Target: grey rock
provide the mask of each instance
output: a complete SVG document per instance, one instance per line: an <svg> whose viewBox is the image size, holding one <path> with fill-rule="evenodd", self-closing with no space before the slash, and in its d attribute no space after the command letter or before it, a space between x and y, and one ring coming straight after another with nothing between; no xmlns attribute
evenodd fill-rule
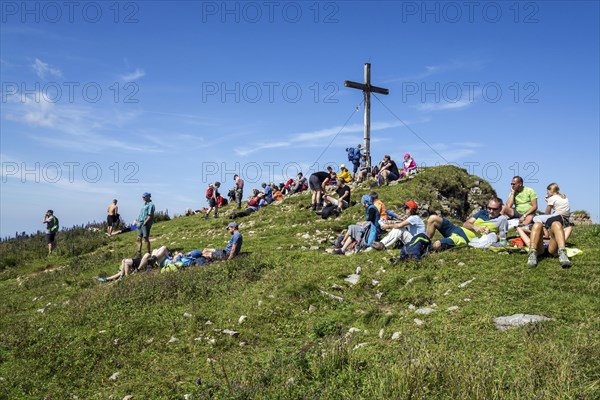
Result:
<svg viewBox="0 0 600 400"><path fill-rule="evenodd" d="M538 315L522 314L512 314L514 315L498 317L494 319L495 324L497 329L502 330L506 330L512 327L525 325L531 323L551 320L552 319L547 317Z"/></svg>
<svg viewBox="0 0 600 400"><path fill-rule="evenodd" d="M418 325L419 325L419 326L424 324L424 321L423 321L419 319L414 319L414 323Z"/></svg>
<svg viewBox="0 0 600 400"><path fill-rule="evenodd" d="M317 309L318 308L313 305L310 305L308 311L310 313L312 313L316 311Z"/></svg>
<svg viewBox="0 0 600 400"><path fill-rule="evenodd" d="M458 285L459 288L463 288L465 287L474 281L477 278L473 278L469 280L462 283Z"/></svg>
<svg viewBox="0 0 600 400"><path fill-rule="evenodd" d="M237 338L239 336L239 332L227 329L225 329L221 332L228 335L234 338Z"/></svg>
<svg viewBox="0 0 600 400"><path fill-rule="evenodd" d="M345 278L346 283L347 282L348 282L352 285L353 285L357 284L360 277L358 274L352 274Z"/></svg>
<svg viewBox="0 0 600 400"><path fill-rule="evenodd" d="M447 311L453 311L458 310L459 307L457 306L451 306L447 308Z"/></svg>
<svg viewBox="0 0 600 400"><path fill-rule="evenodd" d="M435 310L431 308L425 307L426 308L421 308L416 310L415 313L421 315L427 315L432 313L436 311Z"/></svg>
<svg viewBox="0 0 600 400"><path fill-rule="evenodd" d="M112 374L108 379L114 381L118 378L121 373L120 372L116 372Z"/></svg>
<svg viewBox="0 0 600 400"><path fill-rule="evenodd" d="M394 332L391 338L393 340L399 340L401 336L401 332Z"/></svg>

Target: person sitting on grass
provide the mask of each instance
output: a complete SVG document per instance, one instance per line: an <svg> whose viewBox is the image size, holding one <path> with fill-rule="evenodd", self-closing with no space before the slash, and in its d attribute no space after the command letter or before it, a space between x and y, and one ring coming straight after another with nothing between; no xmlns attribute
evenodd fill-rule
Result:
<svg viewBox="0 0 600 400"><path fill-rule="evenodd" d="M343 209L349 208L351 191L349 186L345 183L343 179L339 179L337 182L337 188L335 192L337 193L338 197L337 199L332 196L328 195L324 196L324 201L331 204L336 207L339 212Z"/></svg>
<svg viewBox="0 0 600 400"><path fill-rule="evenodd" d="M346 183L350 183L352 180L352 175L348 169L346 168L345 164L341 164L340 167L340 171L337 175L337 180L342 180Z"/></svg>
<svg viewBox="0 0 600 400"><path fill-rule="evenodd" d="M511 190L507 202L502 211L509 219L518 218L520 224L525 226L531 224L538 208L537 195L534 189L524 186L523 178L519 176L513 176L511 183Z"/></svg>
<svg viewBox="0 0 600 400"><path fill-rule="evenodd" d="M232 236L231 237L225 249L205 248L202 252L202 256L211 261L228 260L232 259L240 254L243 242L243 238L242 234L238 231L238 224L235 222L230 222L226 228Z"/></svg>
<svg viewBox="0 0 600 400"><path fill-rule="evenodd" d="M228 217L231 219L235 219L244 217L249 215L255 212L260 208L268 204L265 202L263 193L259 193L253 197L251 196L248 201L246 210L240 212L234 213Z"/></svg>
<svg viewBox="0 0 600 400"><path fill-rule="evenodd" d="M396 163L393 161L389 155L385 155L379 166L377 180L378 185L381 186L385 183L386 184L392 181L396 181L399 177L399 171Z"/></svg>
<svg viewBox="0 0 600 400"><path fill-rule="evenodd" d="M405 153L404 156L403 169L400 173L400 178L402 178L410 174L416 173L417 169L417 167L416 163L409 153Z"/></svg>
<svg viewBox="0 0 600 400"><path fill-rule="evenodd" d="M332 254L348 254L362 250L359 246L360 243L364 243L364 247L369 247L378 237L380 233L379 220L379 212L373 204L373 199L368 194L361 197L361 202L366 211L365 221L348 226L347 231L342 241L342 248L332 250ZM352 248L355 250L350 250Z"/></svg>
<svg viewBox="0 0 600 400"><path fill-rule="evenodd" d="M165 245L159 248L152 251L152 254L146 253L140 258L129 258L121 260L121 266L119 272L111 276L103 278L97 278L100 282L114 281L137 271L145 271L149 267L161 265L159 266L163 267L170 254L169 250Z"/></svg>
<svg viewBox="0 0 600 400"><path fill-rule="evenodd" d="M297 178L292 181L292 183L290 187L289 194L299 193L306 190L308 188L306 179L300 171L297 175Z"/></svg>
<svg viewBox="0 0 600 400"><path fill-rule="evenodd" d="M537 256L542 255L546 253L554 256L558 256L560 264L563 268L567 268L571 267L571 262L567 256L566 247L566 237L565 230L570 228L569 218L570 214L570 207L568 199L564 194L560 193L560 187L555 183L551 183L547 188L547 195L546 200L548 204L546 208L546 215L533 217L533 226L531 230L527 266L532 267L537 267ZM548 230L550 239L546 250L543 239L543 230L544 226Z"/></svg>
<svg viewBox="0 0 600 400"><path fill-rule="evenodd" d="M391 249L398 242L405 244L409 243L417 234L426 232L425 225L422 220L417 214L418 206L416 202L411 199L404 204L405 212L401 222L393 223L382 223L380 228L391 231L379 242L373 242L371 248L378 250Z"/></svg>
<svg viewBox="0 0 600 400"><path fill-rule="evenodd" d="M432 215L427 219L426 234L432 240L436 230L444 237L434 242L432 246L434 251L443 251L458 246L467 245L472 239L491 232L498 233L502 229L505 233L507 229L507 217L500 214L502 209L502 200L494 197L488 201L487 210L483 209L474 214L471 218L464 222L462 227L457 226L447 219L437 215Z"/></svg>

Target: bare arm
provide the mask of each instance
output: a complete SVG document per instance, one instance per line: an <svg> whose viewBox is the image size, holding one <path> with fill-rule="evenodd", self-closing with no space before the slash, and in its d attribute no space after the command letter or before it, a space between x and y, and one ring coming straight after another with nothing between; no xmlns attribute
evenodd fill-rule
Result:
<svg viewBox="0 0 600 400"><path fill-rule="evenodd" d="M237 244L233 244L229 254L228 259L229 260L233 259L235 256L235 255L237 248Z"/></svg>
<svg viewBox="0 0 600 400"><path fill-rule="evenodd" d="M475 220L476 219L472 217L463 223L463 227L480 234L486 233L490 233L488 228L479 227L474 225Z"/></svg>

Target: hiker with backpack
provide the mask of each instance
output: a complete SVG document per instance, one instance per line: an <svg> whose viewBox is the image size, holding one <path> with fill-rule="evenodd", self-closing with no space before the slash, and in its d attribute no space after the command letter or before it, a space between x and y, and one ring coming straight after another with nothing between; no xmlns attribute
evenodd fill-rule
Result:
<svg viewBox="0 0 600 400"><path fill-rule="evenodd" d="M335 192L338 196L338 198L328 195L324 196L324 202L331 206L331 210L327 211L327 206L324 207L321 213L322 217L325 219L329 216L327 215L323 216L323 213L330 213L335 210L339 213L344 209L348 208L350 204L350 200L351 190L349 186L341 179L337 181L337 187Z"/></svg>
<svg viewBox="0 0 600 400"><path fill-rule="evenodd" d="M360 166L360 162L362 154L362 148L361 144L358 144L356 148L352 147L346 149L348 161L353 164L353 171L351 176L353 180L356 178L356 175Z"/></svg>
<svg viewBox="0 0 600 400"><path fill-rule="evenodd" d="M359 251L365 248L370 247L373 242L378 239L380 233L379 218L379 212L373 204L373 199L368 195L363 195L361 199L361 203L365 209L366 214L364 222L360 222L349 226L346 233L341 241L341 248L334 249L331 253L336 254L351 254Z"/></svg>
<svg viewBox="0 0 600 400"><path fill-rule="evenodd" d="M206 192L206 196L209 204L209 208L205 214L204 218L207 219L214 208L215 213L214 214L214 218L219 218L218 210L219 206L218 205L218 201L220 194L218 190L220 187L220 182L216 181L213 186L213 184L209 184Z"/></svg>
<svg viewBox="0 0 600 400"><path fill-rule="evenodd" d="M306 190L308 186L307 185L307 181L305 177L303 176L302 172L297 173L297 178L293 180L290 186L289 194L299 193Z"/></svg>
<svg viewBox="0 0 600 400"><path fill-rule="evenodd" d="M383 223L380 225L383 230L389 230L389 233L379 242L373 242L371 248L378 250L393 249L398 242L403 245L409 243L417 234L426 232L425 225L421 218L417 214L418 206L416 202L412 200L410 200L404 203L405 213L401 222L391 223Z"/></svg>
<svg viewBox="0 0 600 400"><path fill-rule="evenodd" d="M48 249L48 255L50 255L55 248L55 238L59 228L59 222L57 217L53 215L53 210L48 210L46 213L42 222L46 224L46 238Z"/></svg>
<svg viewBox="0 0 600 400"><path fill-rule="evenodd" d="M436 251L443 251L454 247L467 245L471 240L490 233L506 232L508 225L507 217L501 214L503 203L501 199L492 196L487 203L487 209L483 209L477 212L464 223L462 227L457 226L445 218L437 215L432 215L427 219L426 232L427 236L432 240L437 229L443 237L433 243L432 248Z"/></svg>

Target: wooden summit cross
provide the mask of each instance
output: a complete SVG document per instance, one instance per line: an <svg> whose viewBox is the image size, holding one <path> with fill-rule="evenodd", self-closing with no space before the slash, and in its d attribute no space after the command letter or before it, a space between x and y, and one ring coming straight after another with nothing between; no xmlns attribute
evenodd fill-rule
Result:
<svg viewBox="0 0 600 400"><path fill-rule="evenodd" d="M370 150L370 96L371 92L387 95L389 94L389 89L377 87L375 86L371 86L370 71L371 63L364 63L364 78L365 82L364 84L346 80L343 86L362 90L364 94L364 138L365 154L370 167L372 168Z"/></svg>

